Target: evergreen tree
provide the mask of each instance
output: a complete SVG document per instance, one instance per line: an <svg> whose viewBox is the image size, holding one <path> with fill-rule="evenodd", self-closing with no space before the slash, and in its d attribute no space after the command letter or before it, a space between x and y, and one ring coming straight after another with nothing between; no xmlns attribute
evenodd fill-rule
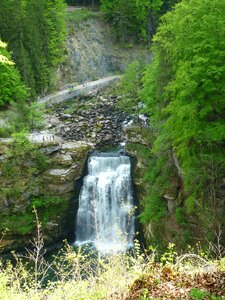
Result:
<svg viewBox="0 0 225 300"><path fill-rule="evenodd" d="M123 41L127 41L131 38L140 39L147 41L150 43L151 39L155 32L159 21L160 16L173 7L179 0L132 0L128 1L124 0L101 0L101 10L105 13L106 19L112 23L118 35Z"/></svg>
<svg viewBox="0 0 225 300"><path fill-rule="evenodd" d="M25 82L31 89L31 93L33 96L37 93L42 93L49 87L54 68L63 59L63 43L65 35L65 14L66 12L63 0L42 0L38 1L32 0L2 0L0 11L0 35L3 40L8 42L9 48Z"/></svg>

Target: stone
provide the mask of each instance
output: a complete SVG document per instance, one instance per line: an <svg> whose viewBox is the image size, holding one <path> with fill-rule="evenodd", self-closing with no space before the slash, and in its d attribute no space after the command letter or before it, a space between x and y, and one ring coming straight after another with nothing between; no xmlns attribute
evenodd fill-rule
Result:
<svg viewBox="0 0 225 300"><path fill-rule="evenodd" d="M13 139L9 138L0 138L0 155L2 155L6 153L13 141Z"/></svg>
<svg viewBox="0 0 225 300"><path fill-rule="evenodd" d="M10 238L12 239L4 237L1 239L0 248L0 250L12 249L12 245L14 244L15 240L14 238Z"/></svg>
<svg viewBox="0 0 225 300"><path fill-rule="evenodd" d="M62 183L69 182L76 179L74 178L78 176L74 175L76 174L76 169L77 165L74 164L75 165L71 165L73 166L67 169L53 169L49 170L45 176L45 177L48 182L57 183Z"/></svg>
<svg viewBox="0 0 225 300"><path fill-rule="evenodd" d="M48 155L53 153L61 149L61 145L57 145L48 147L42 148L40 148L40 151L44 154Z"/></svg>
<svg viewBox="0 0 225 300"><path fill-rule="evenodd" d="M70 114L63 114L61 117L64 119L72 118L72 115Z"/></svg>
<svg viewBox="0 0 225 300"><path fill-rule="evenodd" d="M56 136L50 132L46 131L41 131L43 132L37 132L31 133L28 137L29 141L32 143L42 147L46 147L56 145L58 145L62 143L61 137L60 139L58 136Z"/></svg>
<svg viewBox="0 0 225 300"><path fill-rule="evenodd" d="M169 199L164 197L168 195L163 195L163 196L167 201L167 206L170 213L174 213L176 211L177 205L176 201L173 200L175 199Z"/></svg>
<svg viewBox="0 0 225 300"><path fill-rule="evenodd" d="M71 192L74 191L74 181L73 181L62 184L49 184L47 185L47 189L48 193L55 195L62 195L65 199L66 194ZM69 197L70 199L70 194Z"/></svg>
<svg viewBox="0 0 225 300"><path fill-rule="evenodd" d="M66 154L65 155L63 150L63 153L59 153L59 151L52 159L53 164L61 166L66 166L64 167L71 166L73 164L73 160L71 156L72 155Z"/></svg>
<svg viewBox="0 0 225 300"><path fill-rule="evenodd" d="M107 141L111 140L113 137L111 134L106 134L105 139Z"/></svg>
<svg viewBox="0 0 225 300"><path fill-rule="evenodd" d="M23 193L22 196L25 201L28 201L29 200L31 196L31 192L27 191Z"/></svg>

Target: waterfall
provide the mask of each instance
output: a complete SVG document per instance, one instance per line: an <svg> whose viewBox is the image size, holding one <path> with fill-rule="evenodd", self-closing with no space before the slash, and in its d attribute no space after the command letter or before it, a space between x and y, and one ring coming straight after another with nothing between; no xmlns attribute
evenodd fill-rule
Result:
<svg viewBox="0 0 225 300"><path fill-rule="evenodd" d="M101 154L89 156L88 165L88 175L85 177L79 198L79 206L77 214L76 239L76 245L87 244L92 243L101 252L105 254L110 253L115 253L121 251L125 251L133 245L134 224L133 205L133 196L131 176L131 165L129 156L112 153L99 153Z"/></svg>

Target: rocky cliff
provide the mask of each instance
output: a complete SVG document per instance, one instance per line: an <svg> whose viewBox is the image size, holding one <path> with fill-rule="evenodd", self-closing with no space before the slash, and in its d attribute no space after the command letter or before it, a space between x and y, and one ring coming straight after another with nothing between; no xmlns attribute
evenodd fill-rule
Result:
<svg viewBox="0 0 225 300"><path fill-rule="evenodd" d="M77 22L73 18L69 18L67 25L67 30L68 34L66 43L67 43L66 61L58 68L54 84L56 91L68 86L72 83L82 83L97 80L97 79L107 77L115 74L122 73L130 62L136 59L145 61L150 59L147 49L141 45L121 45L115 40L110 27L99 13L95 13L95 14Z"/></svg>
<svg viewBox="0 0 225 300"><path fill-rule="evenodd" d="M18 149L19 145L15 145L15 141L11 139L0 139L0 190L0 229L3 233L1 240L0 247L4 251L21 248L30 244L30 240L35 234L35 216L32 211L34 206L37 209L38 217L41 223L46 244L50 244L63 239L72 234L75 219L72 215L73 220L69 220L72 202L70 201L74 198L76 187L76 180L82 176L84 165L89 151L92 147L92 144L79 141L75 142L67 142L49 132L32 133L28 137L29 141L27 145L31 143L31 147L32 153L25 153L24 139L22 142L23 152L19 158L19 166L17 158L13 154L13 149ZM45 164L44 168L38 168L36 161L37 157L42 155L45 160ZM11 173L7 174L7 166L9 166Z"/></svg>

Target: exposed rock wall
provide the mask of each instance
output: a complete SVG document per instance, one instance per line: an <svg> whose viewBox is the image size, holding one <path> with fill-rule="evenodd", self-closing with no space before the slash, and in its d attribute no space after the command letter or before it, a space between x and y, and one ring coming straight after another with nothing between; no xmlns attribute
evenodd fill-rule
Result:
<svg viewBox="0 0 225 300"><path fill-rule="evenodd" d="M55 82L56 90L59 90L68 85L75 82L81 83L95 80L123 72L129 63L135 59L147 61L149 55L146 47L136 45L132 46L127 44L123 49L123 45L119 45L117 41L114 41L114 38L109 26L100 15L97 17L91 17L78 23L73 22L72 20L68 21L67 28L68 33L67 42L67 59L58 69Z"/></svg>
<svg viewBox="0 0 225 300"><path fill-rule="evenodd" d="M71 199L74 197L76 180L82 176L84 166L89 150L94 146L90 143L80 142L67 142L49 132L43 132L39 133L34 133L29 136L29 140L45 155L48 161L47 170L39 173L36 172L32 174L32 161L27 162L30 166L31 173L29 177L19 177L19 174L12 174L11 179L6 179L2 171L5 163L9 160L14 158L8 156L9 150L13 142L11 139L0 139L0 216L1 220L0 223L1 231L8 227L1 240L0 247L4 251L21 248L29 244L29 240L35 235L35 224L33 224L34 219L32 213L31 203L32 199L40 199L41 205L37 203L37 209L42 225L44 237L46 244L54 243L65 238L73 228L69 228L67 219L69 212ZM20 189L20 194L8 193L15 187L15 176L17 176ZM49 201L50 198L51 203L44 203L44 201Z"/></svg>

